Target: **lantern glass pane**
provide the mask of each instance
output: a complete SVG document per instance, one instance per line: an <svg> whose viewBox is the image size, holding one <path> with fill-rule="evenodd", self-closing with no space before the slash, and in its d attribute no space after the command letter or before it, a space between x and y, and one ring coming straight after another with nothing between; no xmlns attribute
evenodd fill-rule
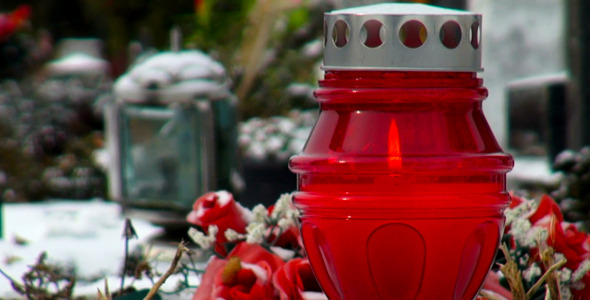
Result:
<svg viewBox="0 0 590 300"><path fill-rule="evenodd" d="M123 109L122 144L122 175L124 195L130 202L141 203L149 206L176 207L182 207L194 199L197 194L199 176L197 171L199 152L197 148L194 127L195 116L189 111L175 110L159 107L137 107L129 106Z"/></svg>

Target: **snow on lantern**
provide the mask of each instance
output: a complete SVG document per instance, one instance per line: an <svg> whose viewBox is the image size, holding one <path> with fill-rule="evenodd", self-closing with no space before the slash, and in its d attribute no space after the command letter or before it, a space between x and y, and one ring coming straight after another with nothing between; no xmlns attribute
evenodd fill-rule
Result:
<svg viewBox="0 0 590 300"><path fill-rule="evenodd" d="M112 198L121 202L128 213L141 213L153 222L171 225L184 222L184 217L197 197L212 190L221 189L233 190L231 179L238 175L235 169L237 153L236 140L236 98L229 90L229 80L222 65L200 51L161 52L138 63L114 83L115 100L107 105L105 112L107 127L107 145L111 158L109 177L109 193Z"/></svg>
<svg viewBox="0 0 590 300"><path fill-rule="evenodd" d="M505 189L506 174L513 166L512 156L502 152L483 114L482 102L488 94L476 72L481 71L480 15L419 4L379 4L334 11L325 15L325 42L324 67L326 74L315 94L321 108L318 120L302 153L290 159L290 169L298 175L298 190L294 196L294 203L301 211L301 227L304 244L315 274L329 299L474 299L494 259L504 226L503 212L510 199Z"/></svg>

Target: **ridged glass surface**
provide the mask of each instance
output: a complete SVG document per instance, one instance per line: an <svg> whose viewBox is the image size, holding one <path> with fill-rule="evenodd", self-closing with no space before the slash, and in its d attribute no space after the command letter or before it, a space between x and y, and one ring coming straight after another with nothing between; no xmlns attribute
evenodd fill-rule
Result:
<svg viewBox="0 0 590 300"><path fill-rule="evenodd" d="M491 266L504 224L503 211L509 200L505 188L505 173L513 167L512 157L502 152L493 135L482 112L481 103L488 93L474 73L452 72L377 72L333 71L327 73L316 93L321 109L317 123L303 152L290 160L290 167L298 176L298 191L295 196L295 202L302 212L302 233L306 249L316 276L330 299L473 299Z"/></svg>

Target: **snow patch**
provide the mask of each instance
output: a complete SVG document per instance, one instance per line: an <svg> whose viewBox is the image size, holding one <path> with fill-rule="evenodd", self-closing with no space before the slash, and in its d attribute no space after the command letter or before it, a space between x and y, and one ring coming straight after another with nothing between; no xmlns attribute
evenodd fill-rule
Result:
<svg viewBox="0 0 590 300"><path fill-rule="evenodd" d="M34 203L9 203L2 206L3 212L4 238L0 240L0 269L17 281L36 261L40 253L46 252L48 262L75 268L78 279L75 290L76 296L95 296L97 288L104 289L104 278L108 276L111 289L117 288L120 283L118 276L122 267L124 254L124 240L122 236L124 220L119 204L96 199L89 201L53 201ZM143 245L148 245L154 236L162 233L162 229L143 220L135 219L132 222L139 238L130 240L130 249ZM0 276L0 299L20 297L12 289L7 279ZM152 287L151 282L140 281L136 287ZM174 284L177 280L169 279L170 284ZM25 243L18 245L17 240Z"/></svg>

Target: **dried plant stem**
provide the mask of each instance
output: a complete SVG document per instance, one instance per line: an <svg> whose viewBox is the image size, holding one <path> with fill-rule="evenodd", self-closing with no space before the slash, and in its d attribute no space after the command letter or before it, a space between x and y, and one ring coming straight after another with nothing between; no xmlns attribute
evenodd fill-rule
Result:
<svg viewBox="0 0 590 300"><path fill-rule="evenodd" d="M500 270L504 275L508 282L511 291L513 295L513 300L527 300L524 288L522 282L522 276L520 271L516 263L512 258L505 243L500 248L504 254L506 260L506 264L500 266Z"/></svg>
<svg viewBox="0 0 590 300"><path fill-rule="evenodd" d="M112 297L109 290L108 284L108 280L109 279L105 278L105 294L103 295L99 288L97 294L99 300L112 300Z"/></svg>
<svg viewBox="0 0 590 300"><path fill-rule="evenodd" d="M246 96L257 74L262 66L264 49L270 37L272 26L277 16L276 11L273 6L274 0L265 0L261 1L257 1L254 9L250 18L250 29L246 31L247 38L244 39L243 45L241 45L242 55L241 59L244 66L244 76L237 89L237 93L238 99L243 100Z"/></svg>
<svg viewBox="0 0 590 300"><path fill-rule="evenodd" d="M486 298L486 299L491 300L504 300L504 298L502 297L496 296L496 294L490 293L483 290L480 290L479 295Z"/></svg>
<svg viewBox="0 0 590 300"><path fill-rule="evenodd" d="M238 98L242 101L245 99L253 84L256 77L264 65L265 58L265 49L272 35L273 28L275 28L274 24L283 12L289 9L297 7L298 4L294 1L258 0L250 14L249 19L249 26L245 31L243 41L240 47L240 56L237 60L239 65L244 66L244 73L243 78L240 82L236 93Z"/></svg>
<svg viewBox="0 0 590 300"><path fill-rule="evenodd" d="M125 240L124 258L123 271L122 269L121 280L120 291L123 292L125 284L125 279L127 268L129 261L129 242L131 238L137 238L137 235L135 230L130 219L126 217L124 227L123 236Z"/></svg>
<svg viewBox="0 0 590 300"><path fill-rule="evenodd" d="M549 273L546 279L548 290L552 300L562 300L562 299L559 287L559 281L555 272L548 272L555 263L554 256L555 251L552 247L548 247L543 243L540 248L540 253L541 261L544 267L547 271L545 274ZM568 260L564 259L564 263Z"/></svg>
<svg viewBox="0 0 590 300"><path fill-rule="evenodd" d="M543 275L531 288L526 295L528 300L529 299L530 299L536 290L552 275L554 271L562 267L567 261L566 259L563 259L558 262L550 266ZM562 299L558 292L559 290L558 289L556 295L551 294L551 299L556 300L560 300ZM549 292L552 293L551 289L551 285L549 285Z"/></svg>
<svg viewBox="0 0 590 300"><path fill-rule="evenodd" d="M20 294L23 295L25 294L25 290L24 286L12 278L1 269L0 270L0 274L4 276L10 282L13 289L14 290Z"/></svg>
<svg viewBox="0 0 590 300"><path fill-rule="evenodd" d="M169 268L166 272L155 284L150 290L144 299L145 300L151 300L156 294L160 287L161 287L168 277L172 275L175 271L183 254L190 251L186 246L188 244L182 240L179 244L176 252L172 262Z"/></svg>

